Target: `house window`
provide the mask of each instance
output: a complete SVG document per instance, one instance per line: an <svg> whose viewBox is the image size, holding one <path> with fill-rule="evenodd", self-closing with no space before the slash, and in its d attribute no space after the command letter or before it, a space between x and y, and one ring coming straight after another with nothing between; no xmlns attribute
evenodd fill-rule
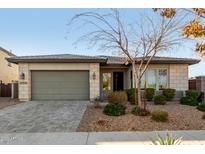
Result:
<svg viewBox="0 0 205 154"><path fill-rule="evenodd" d="M146 71L141 79L141 89L144 89L145 83L146 80L146 87L149 88L153 88L157 90L159 90L163 89L168 88L168 70L166 69L150 69L146 70Z"/></svg>
<svg viewBox="0 0 205 154"><path fill-rule="evenodd" d="M156 89L157 85L156 79L157 77L156 78L157 73L155 72L158 70L152 69L150 70L148 70L146 74L147 78L147 88L152 88Z"/></svg>
<svg viewBox="0 0 205 154"><path fill-rule="evenodd" d="M159 86L159 89L163 89L167 88L168 84L168 76L167 69L159 69L158 72L158 80L159 84L158 82Z"/></svg>
<svg viewBox="0 0 205 154"><path fill-rule="evenodd" d="M111 73L104 73L102 74L103 78L103 91L107 91L111 90Z"/></svg>
<svg viewBox="0 0 205 154"><path fill-rule="evenodd" d="M141 86L141 89L144 89L145 83L145 79L146 75L145 77L146 74L144 73L141 79L141 84L140 82Z"/></svg>

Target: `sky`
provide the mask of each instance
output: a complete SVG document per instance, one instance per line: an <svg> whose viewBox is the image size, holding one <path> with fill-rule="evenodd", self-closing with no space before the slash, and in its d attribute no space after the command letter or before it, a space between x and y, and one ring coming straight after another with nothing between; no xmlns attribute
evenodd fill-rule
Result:
<svg viewBox="0 0 205 154"><path fill-rule="evenodd" d="M6 49L11 51L18 56L35 55L60 54L65 54L67 53L72 54L95 55L110 55L113 53L110 51L101 51L96 47L92 48L88 48L88 44L86 42L82 42L76 45L75 41L81 36L82 32L87 30L82 27L76 27L72 29L67 25L69 21L75 14L87 11L97 11L103 13L109 12L109 9L0 9L0 46ZM163 53L162 56L180 57L195 58L199 58L194 51L194 43L186 43L167 53ZM136 18L136 11L149 13L152 9L123 9L122 12L125 22L134 22ZM205 61L203 60L198 64L196 64L189 67L189 77L192 77L201 75L205 75Z"/></svg>

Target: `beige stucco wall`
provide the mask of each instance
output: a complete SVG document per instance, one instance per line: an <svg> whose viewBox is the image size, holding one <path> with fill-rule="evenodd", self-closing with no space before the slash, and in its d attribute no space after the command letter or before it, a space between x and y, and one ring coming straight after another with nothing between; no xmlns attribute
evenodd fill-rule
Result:
<svg viewBox="0 0 205 154"><path fill-rule="evenodd" d="M99 63L20 63L19 66L19 73L22 73L22 71L25 75L25 79L23 80L19 79L19 99L22 101L27 101L31 100L31 71L34 70L89 70L90 76L90 99L92 100L98 96L100 95L100 88ZM96 79L94 81L93 76L93 75L94 71L96 75Z"/></svg>
<svg viewBox="0 0 205 154"><path fill-rule="evenodd" d="M170 88L175 88L177 90L188 90L188 64L170 64L169 71L170 75L168 76L170 77L169 82Z"/></svg>
<svg viewBox="0 0 205 154"><path fill-rule="evenodd" d="M4 58L8 58L11 57L4 52L0 50L0 81L2 81L4 83L10 83L14 80L18 80L18 65L12 63L11 62L9 67L8 64L9 64L8 61Z"/></svg>

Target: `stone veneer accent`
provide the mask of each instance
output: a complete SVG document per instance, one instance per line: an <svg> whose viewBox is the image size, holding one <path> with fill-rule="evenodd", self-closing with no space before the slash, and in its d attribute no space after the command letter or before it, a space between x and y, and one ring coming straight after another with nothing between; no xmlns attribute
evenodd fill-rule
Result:
<svg viewBox="0 0 205 154"><path fill-rule="evenodd" d="M175 88L177 90L188 90L188 64L170 64L169 71L170 76L169 74L170 79L169 80L170 84L170 88Z"/></svg>
<svg viewBox="0 0 205 154"><path fill-rule="evenodd" d="M31 72L29 70L29 64L25 64L27 63L23 64L19 64L19 100L22 101L27 101L31 100ZM21 72L22 73L26 74L25 75L25 79L24 80L20 79Z"/></svg>
<svg viewBox="0 0 205 154"><path fill-rule="evenodd" d="M90 78L89 82L90 86L90 100L92 100L96 98L96 97L100 95L100 78L99 74L100 68L99 63L19 63L19 74L21 74L23 72L25 75L25 79L23 80L22 81L19 77L19 100L22 101L27 101L31 100L31 71L34 70L89 70L90 74ZM96 79L94 81L93 79L93 75L94 71L96 75Z"/></svg>
<svg viewBox="0 0 205 154"><path fill-rule="evenodd" d="M90 100L94 100L96 97L100 96L100 67L98 63L94 64L90 63ZM97 79L93 80L93 74L95 71L96 78Z"/></svg>

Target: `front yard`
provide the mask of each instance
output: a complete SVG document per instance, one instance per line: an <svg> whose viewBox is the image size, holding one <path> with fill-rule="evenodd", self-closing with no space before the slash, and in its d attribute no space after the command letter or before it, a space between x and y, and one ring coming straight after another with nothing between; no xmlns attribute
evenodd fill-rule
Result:
<svg viewBox="0 0 205 154"><path fill-rule="evenodd" d="M85 112L83 117L77 130L78 131L86 132L97 131L143 131L166 130L200 130L205 129L205 120L202 119L203 112L197 110L196 107L192 106L182 105L178 103L180 102L169 102L168 101L166 105L155 105L151 102L148 102L148 106L147 107L149 111L152 111L156 109L159 109L167 111L169 115L169 119L168 122L157 122L152 120L150 116L137 116L132 114L131 111L134 106L132 105L127 105L126 111L126 115L116 116L109 116L104 114L103 112L103 108L96 108L93 106L88 106L86 112Z"/></svg>

